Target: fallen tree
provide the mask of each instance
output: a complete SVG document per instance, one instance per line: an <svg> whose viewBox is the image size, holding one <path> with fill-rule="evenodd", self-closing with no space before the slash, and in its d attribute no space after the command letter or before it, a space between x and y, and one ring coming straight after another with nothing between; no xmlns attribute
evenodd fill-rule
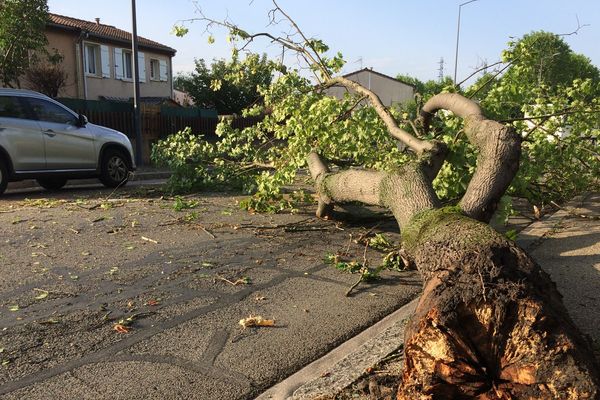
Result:
<svg viewBox="0 0 600 400"><path fill-rule="evenodd" d="M547 274L521 249L487 225L499 200L517 171L520 151L520 138L503 125L485 118L476 103L456 94L442 94L433 97L423 108L423 124L427 127L434 113L441 109L450 110L464 119L466 136L479 151L477 170L457 207L441 207L432 186L444 149L442 144L427 145L415 139L405 141L420 157L395 172L356 170L330 172L324 160L316 153L309 154L308 164L319 195L318 217L327 218L336 202L358 201L390 208L397 221L402 235L404 252L424 278L423 293L405 335L406 366L398 394L399 399L595 399L600 396L597 364L589 345L570 319L555 285Z"/></svg>
<svg viewBox="0 0 600 400"><path fill-rule="evenodd" d="M331 171L322 151L332 147L327 138L318 136L304 138L296 131L275 139L286 139L283 152L292 163L290 169L297 167L295 153L285 152L287 147L312 148L306 160L318 195L317 217L331 218L335 204L355 201L389 208L397 221L402 235L403 257L418 269L423 278L423 293L406 333L405 344L406 364L398 392L398 399L600 399L600 381L597 363L588 343L571 320L551 279L525 252L487 224L518 170L522 139L509 126L486 118L477 103L455 93L435 95L421 108L421 119L412 127L421 126L421 135L412 134L400 127L396 119L372 91L346 78L333 76L343 65L340 57L327 58L322 54L327 50L321 41L307 38L274 1L275 8L270 13L273 22L277 12L290 22L295 34L282 37L266 33L251 34L227 21L222 22L200 17L209 26L218 25L227 28L232 36L244 42L243 48L257 38L265 37L294 51L315 70L318 91L336 84L358 94L356 105L365 100L369 102L389 136L405 144L409 151L409 161L383 171L364 168ZM432 185L448 155L448 146L431 135L425 140L430 125L438 110L447 110L463 120L465 135L477 153L477 166L464 194L455 206L443 207ZM275 116L272 124L264 127L286 126L289 132L300 127L290 121L298 119L282 112ZM316 103L298 101L298 90L293 90L291 95L276 100L299 108ZM325 99L322 104L333 109L332 101ZM276 89L264 98L281 95ZM244 150L258 156L249 144ZM351 106L346 113L351 115L356 106ZM323 124L330 127L338 118ZM284 76L281 81L298 79ZM363 135L361 143L370 143Z"/></svg>

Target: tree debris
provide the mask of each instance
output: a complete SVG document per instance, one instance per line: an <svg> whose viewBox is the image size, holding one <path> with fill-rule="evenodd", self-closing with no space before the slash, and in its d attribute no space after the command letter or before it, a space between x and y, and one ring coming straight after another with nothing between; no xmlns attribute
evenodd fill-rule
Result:
<svg viewBox="0 0 600 400"><path fill-rule="evenodd" d="M275 320L271 319L265 319L261 316L249 316L248 318L244 318L239 321L239 325L241 325L244 329L250 327L271 327L275 326Z"/></svg>

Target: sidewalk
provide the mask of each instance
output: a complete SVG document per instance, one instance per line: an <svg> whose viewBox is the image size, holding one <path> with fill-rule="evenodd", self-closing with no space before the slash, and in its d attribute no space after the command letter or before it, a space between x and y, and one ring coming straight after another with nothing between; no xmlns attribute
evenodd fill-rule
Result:
<svg viewBox="0 0 600 400"><path fill-rule="evenodd" d="M533 223L518 234L517 243L529 253L551 276L564 296L563 300L572 318L582 331L591 338L596 355L600 355L600 269L600 194L591 194L571 201L565 208L542 220ZM363 375L367 369L379 363L390 354L401 349L404 338L403 328L417 303L413 301L364 332L265 392L257 399L327 399L332 398ZM523 218L515 218L515 225L523 225Z"/></svg>

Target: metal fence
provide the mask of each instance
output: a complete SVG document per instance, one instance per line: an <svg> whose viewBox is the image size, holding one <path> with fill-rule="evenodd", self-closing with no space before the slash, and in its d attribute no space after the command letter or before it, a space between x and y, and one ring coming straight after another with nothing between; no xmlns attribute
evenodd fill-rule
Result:
<svg viewBox="0 0 600 400"><path fill-rule="evenodd" d="M192 133L204 135L206 137L215 137L215 129L220 119L215 110L192 108L185 108L151 105L141 108L142 135L151 139L163 138L191 126ZM73 99L57 99L77 112L86 115L89 122L108 127L123 132L131 138L135 137L133 126L133 104L124 102L100 101ZM246 117L228 116L232 121L232 125L237 128L243 128L257 124L263 117Z"/></svg>
<svg viewBox="0 0 600 400"><path fill-rule="evenodd" d="M192 109L152 105L141 108L141 130L143 142L143 160L146 164L150 162L149 156L153 143L190 126L193 134L201 134L208 140L217 140L215 130L220 118L214 110ZM133 107L131 103L103 101L90 101L74 99L57 99L78 113L86 115L89 122L114 129L126 134L134 144L135 134L133 125ZM231 121L233 127L240 129L254 125L263 119L260 117L249 117L227 116Z"/></svg>

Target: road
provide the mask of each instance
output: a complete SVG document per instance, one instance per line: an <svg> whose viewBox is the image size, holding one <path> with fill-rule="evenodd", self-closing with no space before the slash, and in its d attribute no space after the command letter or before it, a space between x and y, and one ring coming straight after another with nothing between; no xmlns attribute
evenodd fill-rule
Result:
<svg viewBox="0 0 600 400"><path fill-rule="evenodd" d="M0 198L0 369L0 396L4 399L250 399L414 298L420 290L420 280L415 272L386 272L378 282L359 285L348 298L345 293L358 277L323 263L326 253L345 253L347 258L376 265L382 254L366 250L360 239L378 232L398 241L395 222L379 210L360 209L357 219L342 210L339 222L316 220L312 204L295 214L253 215L238 209L236 195L213 193L173 199L148 183L131 185L114 193L99 186L68 188L56 193L27 189L9 192ZM239 320L254 316L274 321L274 327L242 327Z"/></svg>

